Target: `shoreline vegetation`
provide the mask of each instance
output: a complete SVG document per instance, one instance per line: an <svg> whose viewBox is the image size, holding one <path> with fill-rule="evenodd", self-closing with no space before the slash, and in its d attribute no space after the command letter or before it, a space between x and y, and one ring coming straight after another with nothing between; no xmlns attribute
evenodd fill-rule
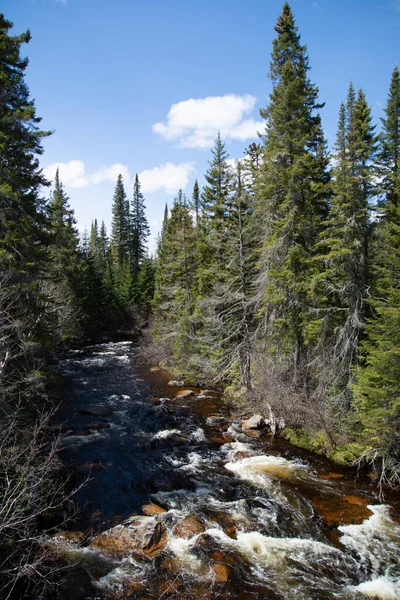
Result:
<svg viewBox="0 0 400 600"><path fill-rule="evenodd" d="M340 108L335 148L329 153L322 125L317 86L309 79L310 61L289 5L286 1L276 24L269 74L273 86L268 105L260 112L266 126L257 143L250 144L233 168L222 137L217 134L203 188L196 182L190 199L180 190L170 211L166 205L155 257L146 251L149 234L145 201L137 175L129 198L119 174L112 202L111 233L95 219L81 238L58 170L50 191L40 166L44 138L52 133L42 129L24 78L29 61L20 55L31 34L12 35L13 24L0 14L1 83L0 106L0 510L0 587L7 598L28 597L51 584L54 566L41 554L39 538L48 518L64 508L62 484L58 483L57 437L48 423L56 402L51 393L51 362L64 347L96 339L108 332L143 331L146 353L184 382L216 385L229 403L248 414L261 414L272 422L285 425L283 435L293 444L321 453L340 463L352 463L372 470L382 493L386 485L398 490L400 479L400 72L394 67L381 126L374 124L365 94L351 85Z"/></svg>

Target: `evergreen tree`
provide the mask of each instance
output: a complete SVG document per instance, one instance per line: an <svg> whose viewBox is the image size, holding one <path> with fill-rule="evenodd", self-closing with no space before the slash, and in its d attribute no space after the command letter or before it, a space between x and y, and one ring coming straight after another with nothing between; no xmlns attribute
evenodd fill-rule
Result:
<svg viewBox="0 0 400 600"><path fill-rule="evenodd" d="M99 250L99 233L97 219L94 219L94 221L92 221L90 233L89 249L91 254L94 256L98 254Z"/></svg>
<svg viewBox="0 0 400 600"><path fill-rule="evenodd" d="M194 184L191 203L191 209L194 211L195 215L195 221L196 227L199 227L200 206L200 191L197 179Z"/></svg>
<svg viewBox="0 0 400 600"><path fill-rule="evenodd" d="M324 346L331 349L326 354L326 371L321 373L333 402L334 409L347 412L350 406L351 394L348 386L357 352L360 335L366 314L366 296L370 285L369 264L369 243L371 232L369 209L374 190L374 176L373 163L376 147L376 139L371 121L371 115L362 90L356 96L352 85L350 84L346 106L342 104L340 109L336 149L336 164L334 172L332 203L326 228L320 235L319 247L323 250L323 267L316 278L316 295L319 299L320 311L319 321L325 336Z"/></svg>
<svg viewBox="0 0 400 600"><path fill-rule="evenodd" d="M111 237L113 244L114 257L117 265L120 266L128 259L129 253L129 231L130 227L129 216L129 207L124 187L122 175L120 174L117 179L113 198L112 211L112 228Z"/></svg>
<svg viewBox="0 0 400 600"><path fill-rule="evenodd" d="M54 188L51 194L48 209L48 228L50 236L48 276L46 288L47 294L50 298L57 315L55 326L58 330L58 334L62 339L71 337L78 333L80 324L79 300L73 294L74 280L77 276L77 264L79 239L75 224L74 212L69 205L69 199L65 192L59 177L59 172L57 168L54 184Z"/></svg>
<svg viewBox="0 0 400 600"><path fill-rule="evenodd" d="M146 254L147 239L151 233L145 213L145 208L144 199L138 177L137 173L136 175L133 191L133 196L131 214L131 257L132 271L134 279L137 279L142 261Z"/></svg>
<svg viewBox="0 0 400 600"><path fill-rule="evenodd" d="M194 333L195 277L195 262L196 236L187 200L180 190L171 211L163 237L158 257L156 271L156 285L154 301L155 321L155 336L164 343L169 344L178 363L187 366Z"/></svg>
<svg viewBox="0 0 400 600"><path fill-rule="evenodd" d="M228 215L229 204L229 200L232 190L232 172L227 162L228 156L219 131L212 152L212 159L209 164L210 166L205 176L206 182L201 194L202 216L202 223L204 228L207 232L214 231L219 233L223 230L226 219Z"/></svg>
<svg viewBox="0 0 400 600"><path fill-rule="evenodd" d="M243 168L237 160L234 193L230 210L226 247L227 264L224 282L217 288L218 292L214 309L215 323L209 329L214 339L220 346L218 367L222 376L235 378L235 370L238 369L238 383L251 391L251 366L252 324L254 319L253 290L252 280L254 275L253 244L249 229L249 225L252 209L252 201L243 182ZM213 345L211 339L208 345Z"/></svg>
<svg viewBox="0 0 400 600"><path fill-rule="evenodd" d="M400 203L399 195L400 163L400 77L399 68L396 66L393 71L387 104L385 110L385 118L381 118L382 124L382 131L380 135L380 150L378 158L378 162L379 174L382 180L381 186L384 197L384 205L389 211Z"/></svg>
<svg viewBox="0 0 400 600"><path fill-rule="evenodd" d="M107 256L109 245L109 241L107 233L107 230L104 222L103 220L100 228L99 241L99 247L101 255L105 258Z"/></svg>
<svg viewBox="0 0 400 600"><path fill-rule="evenodd" d="M44 273L46 260L46 243L44 202L40 195L40 188L48 184L39 167L38 157L43 153L42 139L50 133L39 129L40 118L36 114L34 103L29 97L29 91L24 79L28 60L21 57L21 45L30 41L29 31L17 36L9 35L13 24L0 15L0 79L1 83L0 100L0 276L2 288L2 299L0 313L0 329L2 333L0 340L0 412L15 401L22 401L27 397L33 406L32 396L40 392L40 383L37 368L39 364L38 341L43 340L47 327L43 296L40 292L40 280Z"/></svg>
<svg viewBox="0 0 400 600"><path fill-rule="evenodd" d="M370 458L374 460L379 459L383 480L388 479L393 484L398 484L400 428L400 201L400 184L399 167L400 145L400 84L399 71L396 66L393 72L389 94L382 125L378 158L378 171L382 178L381 189L380 213L371 261L373 276L372 298L370 302L372 309L372 315L365 328L365 339L362 344L364 362L358 371L358 380L354 390L358 409L362 424L362 434L371 450Z"/></svg>
<svg viewBox="0 0 400 600"><path fill-rule="evenodd" d="M139 304L144 310L146 314L150 313L155 290L155 269L154 260L146 256L143 259L137 282L137 299Z"/></svg>
<svg viewBox="0 0 400 600"><path fill-rule="evenodd" d="M256 182L257 197L255 211L255 219L258 230L262 230L260 265L258 281L258 294L261 299L260 314L264 319L264 328L270 352L279 351L282 361L285 356L295 383L302 384L306 375L307 349L304 329L310 317L307 289L314 269L313 259L316 240L326 216L327 208L329 175L326 148L319 112L323 105L317 102L318 88L308 79L309 61L305 46L301 45L299 36L289 4L286 2L275 27L278 36L273 43L272 59L270 65L270 76L273 86L269 106L260 113L267 120L263 155Z"/></svg>

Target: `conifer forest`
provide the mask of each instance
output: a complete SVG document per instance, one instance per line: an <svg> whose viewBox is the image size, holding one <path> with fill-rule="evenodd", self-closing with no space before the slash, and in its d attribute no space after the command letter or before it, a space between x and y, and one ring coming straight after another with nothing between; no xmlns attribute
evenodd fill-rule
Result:
<svg viewBox="0 0 400 600"><path fill-rule="evenodd" d="M110 203L111 223L99 222L94 211L91 227L80 234L61 171L49 182L42 171L43 141L53 132L41 129L40 105L37 109L27 86L29 31L16 35L13 24L0 13L0 580L1 598L53 598L48 591L63 568L43 543L43 535L67 518L66 504L74 505L75 479L66 473L59 452L63 434L54 434L60 382L53 365L69 352L110 339L133 339L140 347L143 359L168 371L170 378L194 387L214 389L235 415L261 415L285 443L370 475L379 500L400 487L400 73L397 65L393 68L382 119L375 120L366 94L350 82L338 110L335 147L329 149L323 127L323 100L311 75L309 56L287 1L277 19L268 72L273 87L266 106L260 111L264 126L257 141L243 148L243 157L232 163L223 136L217 132L207 168L188 196L180 189L170 206L166 205L155 251L149 251L150 229L139 175L129 187L120 173ZM335 595L269 596L255 591L239 598L353 598ZM199 591L192 596L166 593L165 598L203 598ZM212 598L238 597L213 594Z"/></svg>

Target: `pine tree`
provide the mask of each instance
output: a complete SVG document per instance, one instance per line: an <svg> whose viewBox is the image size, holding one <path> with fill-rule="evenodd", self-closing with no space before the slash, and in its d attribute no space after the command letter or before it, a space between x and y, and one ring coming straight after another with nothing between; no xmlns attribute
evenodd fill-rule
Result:
<svg viewBox="0 0 400 600"><path fill-rule="evenodd" d="M99 251L99 233L97 219L95 218L91 225L90 235L89 248L90 251L93 256L97 255Z"/></svg>
<svg viewBox="0 0 400 600"><path fill-rule="evenodd" d="M385 111L385 118L382 118L382 131L380 135L380 150L378 158L378 162L379 174L382 180L381 187L384 194L384 205L390 211L391 207L399 205L400 201L399 195L400 163L400 129L399 125L400 121L400 75L399 68L396 66L393 71L387 104Z"/></svg>
<svg viewBox="0 0 400 600"><path fill-rule="evenodd" d="M358 380L354 389L356 401L363 427L363 434L371 450L370 459L381 459L380 469L384 478L389 479L392 484L398 484L400 428L400 201L400 176L399 167L400 145L400 84L399 71L396 66L393 72L389 94L382 125L378 158L378 171L382 179L381 187L382 195L380 203L379 218L372 256L373 287L371 300L372 314L365 328L365 339L362 344L364 363L358 370Z"/></svg>
<svg viewBox="0 0 400 600"><path fill-rule="evenodd" d="M40 362L38 353L39 341L44 341L47 328L43 296L40 292L40 280L44 273L46 265L46 240L44 203L40 195L41 189L47 183L39 167L38 157L43 153L42 139L50 133L39 129L40 118L36 114L34 103L29 97L29 91L24 79L28 60L21 57L21 45L30 41L29 31L17 36L9 35L13 24L0 15L0 79L1 83L0 102L0 278L2 286L0 317L0 329L2 333L0 341L0 411L4 411L11 403L28 399L33 407L33 397L39 394L41 385L36 371Z"/></svg>
<svg viewBox="0 0 400 600"><path fill-rule="evenodd" d="M227 162L228 156L219 131L212 151L212 159L209 164L210 166L205 176L206 182L201 195L202 217L202 224L206 232L212 231L221 232L227 217L229 204L229 200L232 190L232 172Z"/></svg>
<svg viewBox="0 0 400 600"><path fill-rule="evenodd" d="M120 174L117 179L113 198L112 213L112 227L111 238L113 243L114 257L118 266L120 266L128 259L129 253L129 231L130 227L129 216L129 206L124 187L122 175Z"/></svg>
<svg viewBox="0 0 400 600"><path fill-rule="evenodd" d="M79 301L73 293L74 281L77 276L78 246L79 242L78 233L75 227L76 223L73 210L69 207L69 199L65 192L57 168L54 184L54 188L50 196L48 208L48 229L50 236L49 257L48 275L45 289L50 299L57 316L54 328L61 339L69 338L79 334L80 320Z"/></svg>
<svg viewBox="0 0 400 600"><path fill-rule="evenodd" d="M143 259L137 282L137 301L144 311L146 315L150 313L155 290L155 269L154 260L146 256Z"/></svg>
<svg viewBox="0 0 400 600"><path fill-rule="evenodd" d="M369 263L369 247L371 232L369 210L374 192L374 176L373 163L376 147L376 141L369 108L361 89L356 97L353 86L350 84L346 106L342 104L340 109L336 149L336 164L334 171L332 203L326 228L320 235L319 247L323 252L322 260L324 264L316 278L316 295L319 299L321 328L324 332L327 364L321 374L325 381L335 411L349 411L351 400L350 384L352 369L356 360L359 340L366 314L366 298L370 284Z"/></svg>
<svg viewBox="0 0 400 600"><path fill-rule="evenodd" d="M195 221L196 227L199 227L200 207L201 209L200 202L200 191L197 179L194 184L192 195L191 204L191 209L194 211L195 215Z"/></svg>
<svg viewBox="0 0 400 600"><path fill-rule="evenodd" d="M305 46L301 45L299 36L289 4L286 1L275 28L278 35L273 44L272 59L270 65L270 76L273 86L269 106L260 113L267 120L263 155L256 183L257 194L255 216L258 230L262 230L260 265L258 281L258 294L260 298L260 316L263 316L265 333L270 352L279 351L282 360L286 357L295 384L302 384L306 376L307 344L304 335L304 329L310 317L307 289L314 267L313 260L316 240L327 212L329 174L326 147L319 112L323 105L317 102L318 88L308 79L309 61Z"/></svg>
<svg viewBox="0 0 400 600"><path fill-rule="evenodd" d="M134 280L137 279L142 261L146 254L147 239L150 234L150 230L145 212L144 198L142 193L138 175L136 174L133 192L133 197L131 211L131 242L130 246L131 254L131 263Z"/></svg>
<svg viewBox="0 0 400 600"><path fill-rule="evenodd" d="M183 193L179 191L171 211L163 237L157 261L156 272L156 285L154 301L155 323L155 334L158 340L164 343L169 344L177 362L182 366L187 367L190 360L190 348L193 344L194 326L195 284L195 262L196 236L187 200Z"/></svg>
<svg viewBox="0 0 400 600"><path fill-rule="evenodd" d="M252 282L254 273L253 246L249 228L249 223L252 211L252 201L243 182L243 169L237 160L234 191L230 209L226 247L227 264L224 282L218 287L218 295L214 298L216 302L214 309L215 318L213 326L209 329L215 341L220 347L218 368L221 378L226 377L234 379L236 368L239 372L238 383L250 392L252 388L251 381L251 365L252 325L254 318L254 308L252 304L253 292ZM209 339L209 345L213 346L213 341Z"/></svg>

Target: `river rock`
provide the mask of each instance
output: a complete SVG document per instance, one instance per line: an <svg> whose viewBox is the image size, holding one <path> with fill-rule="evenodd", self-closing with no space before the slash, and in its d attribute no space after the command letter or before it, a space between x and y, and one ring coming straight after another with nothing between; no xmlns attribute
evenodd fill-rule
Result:
<svg viewBox="0 0 400 600"><path fill-rule="evenodd" d="M231 570L227 565L220 563L215 563L214 566L215 579L217 583L227 583L231 577Z"/></svg>
<svg viewBox="0 0 400 600"><path fill-rule="evenodd" d="M205 531L205 527L201 521L197 517L193 515L189 515L182 520L174 529L174 535L185 539L189 539Z"/></svg>
<svg viewBox="0 0 400 600"><path fill-rule="evenodd" d="M241 425L243 429L247 430L252 429L258 430L264 428L266 425L264 417L258 414L253 416L249 419L245 421L243 421Z"/></svg>
<svg viewBox="0 0 400 600"><path fill-rule="evenodd" d="M171 380L168 382L168 386L173 387L180 387L184 385L184 381Z"/></svg>
<svg viewBox="0 0 400 600"><path fill-rule="evenodd" d="M167 542L167 532L164 524L155 517L147 517L133 517L123 524L114 527L98 535L92 540L91 545L94 547L107 552L120 554L145 556L151 558L159 555L165 549Z"/></svg>
<svg viewBox="0 0 400 600"><path fill-rule="evenodd" d="M184 398L193 396L197 395L193 391L189 389L186 389L179 392L179 396Z"/></svg>
<svg viewBox="0 0 400 600"><path fill-rule="evenodd" d="M94 407L90 407L83 409L79 411L81 414L94 416L103 417L107 417L112 415L114 411L108 407L104 406L98 406L100 407L92 406Z"/></svg>
<svg viewBox="0 0 400 600"><path fill-rule="evenodd" d="M167 512L165 509L153 503L149 503L141 507L142 512L146 515L149 516L153 516L159 514L163 514Z"/></svg>

